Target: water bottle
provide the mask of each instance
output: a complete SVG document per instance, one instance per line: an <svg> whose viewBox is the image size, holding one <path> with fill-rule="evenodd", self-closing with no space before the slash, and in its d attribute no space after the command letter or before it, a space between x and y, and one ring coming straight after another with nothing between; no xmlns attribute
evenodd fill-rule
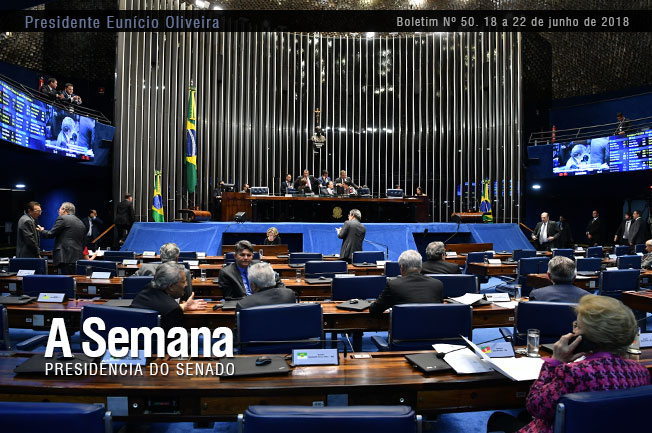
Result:
<svg viewBox="0 0 652 433"><path fill-rule="evenodd" d="M296 282L301 282L301 269L297 269L296 272Z"/></svg>

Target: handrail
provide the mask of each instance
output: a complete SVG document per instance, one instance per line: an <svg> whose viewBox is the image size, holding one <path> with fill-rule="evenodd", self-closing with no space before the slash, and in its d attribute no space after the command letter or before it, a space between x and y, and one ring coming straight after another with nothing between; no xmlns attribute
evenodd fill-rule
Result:
<svg viewBox="0 0 652 433"><path fill-rule="evenodd" d="M521 222L519 222L519 225L523 227L532 233L534 233L534 230L529 228L529 227L524 224Z"/></svg>
<svg viewBox="0 0 652 433"><path fill-rule="evenodd" d="M104 231L104 232L94 239L93 240L91 243L94 244L106 234L115 227L115 224L113 224L108 228Z"/></svg>
<svg viewBox="0 0 652 433"><path fill-rule="evenodd" d="M577 140L596 138L615 135L615 132L619 124L618 122L611 123L552 131L540 132L535 132L531 134L527 145L539 145L549 144L555 142L565 142ZM627 119L629 123L628 127L631 133L652 129L652 116L635 119Z"/></svg>

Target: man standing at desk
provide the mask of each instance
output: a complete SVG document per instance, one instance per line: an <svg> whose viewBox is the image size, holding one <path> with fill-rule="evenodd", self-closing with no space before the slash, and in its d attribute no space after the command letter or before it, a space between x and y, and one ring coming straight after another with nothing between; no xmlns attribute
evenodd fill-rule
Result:
<svg viewBox="0 0 652 433"><path fill-rule="evenodd" d="M589 292L573 285L576 275L576 269L574 261L566 257L560 256L556 256L549 261L547 274L553 285L548 286L530 291L529 301L563 302L572 303L578 303L583 296L589 294Z"/></svg>
<svg viewBox="0 0 652 433"><path fill-rule="evenodd" d="M592 214L592 218L589 222L587 226L586 233L588 240L589 246L602 246L602 229L601 220L599 214L597 210L593 210Z"/></svg>
<svg viewBox="0 0 652 433"><path fill-rule="evenodd" d="M553 221L549 221L549 215L546 211L541 214L541 221L536 226L532 235L532 239L538 241L539 250L549 250L552 242L558 239L560 235L558 225Z"/></svg>
<svg viewBox="0 0 652 433"><path fill-rule="evenodd" d="M40 258L40 240L38 226L36 222L40 216L42 211L39 203L34 201L29 201L26 206L24 215L19 220L17 226L16 258Z"/></svg>
<svg viewBox="0 0 652 433"><path fill-rule="evenodd" d="M443 284L438 280L421 274L422 264L422 258L420 253L415 250L406 250L399 257L399 264L401 271L401 277L392 280L388 279L385 287L376 301L371 304L369 310L371 314L381 314L387 309L397 304L416 303L441 303L443 300Z"/></svg>
<svg viewBox="0 0 652 433"><path fill-rule="evenodd" d="M356 251L362 251L362 244L367 230L361 222L361 213L358 209L353 209L349 212L348 219L341 228L336 228L337 233L339 238L343 240L340 253L340 258L350 263L352 262L353 253Z"/></svg>
<svg viewBox="0 0 652 433"><path fill-rule="evenodd" d="M250 265L248 275L250 284L253 294L239 301L236 306L236 310L257 306L290 303L296 303L296 296L293 290L287 288L282 285L277 285L275 273L270 264L262 262Z"/></svg>
<svg viewBox="0 0 652 433"><path fill-rule="evenodd" d="M298 190L302 185L302 180L305 180L305 184L304 193L319 193L319 182L312 176L310 174L308 169L304 169L303 176L296 179L294 183L294 188Z"/></svg>
<svg viewBox="0 0 652 433"><path fill-rule="evenodd" d="M241 240L235 244L235 262L224 266L220 272L218 282L220 288L225 299L240 299L253 294L249 278L249 267L253 260L254 252L253 246L249 241ZM276 287L284 287L284 286L277 274L275 277Z"/></svg>
<svg viewBox="0 0 652 433"><path fill-rule="evenodd" d="M54 266L59 268L62 274L69 275L74 275L76 272L76 261L84 258L83 251L85 246L86 232L84 225L79 218L75 217L75 206L69 202L63 202L59 209L59 216L55 222L51 230L45 230L39 226L42 236L46 238L55 238L55 242L53 250L53 262Z"/></svg>

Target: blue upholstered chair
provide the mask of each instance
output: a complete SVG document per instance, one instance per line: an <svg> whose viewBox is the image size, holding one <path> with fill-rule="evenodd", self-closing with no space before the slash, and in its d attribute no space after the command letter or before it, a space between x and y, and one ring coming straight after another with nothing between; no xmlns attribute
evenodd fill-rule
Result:
<svg viewBox="0 0 652 433"><path fill-rule="evenodd" d="M225 265L227 264L234 263L235 261L235 252L228 252L224 254ZM260 260L260 256L258 252L254 252L253 255L253 260Z"/></svg>
<svg viewBox="0 0 652 433"><path fill-rule="evenodd" d="M0 428L5 432L11 432L34 433L38 432L59 433L77 432L92 433L112 433L111 413L106 411L102 404L65 403L43 402L0 402Z"/></svg>
<svg viewBox="0 0 652 433"><path fill-rule="evenodd" d="M238 416L239 431L246 433L301 433L305 432L314 433L332 433L337 431L352 432L397 433L415 433L421 430L421 418L409 406L336 406L322 407L300 406L250 406L243 415Z"/></svg>
<svg viewBox="0 0 652 433"><path fill-rule="evenodd" d="M60 275L33 275L23 277L22 283L23 289L23 294L31 296L37 296L41 293L64 293L68 298L73 299L75 298L76 282L72 276Z"/></svg>
<svg viewBox="0 0 652 433"><path fill-rule="evenodd" d="M396 277L401 275L400 266L398 262L399 261L386 261L385 264L385 272L384 272L386 277Z"/></svg>
<svg viewBox="0 0 652 433"><path fill-rule="evenodd" d="M536 251L534 250L525 250L515 249L517 250L513 250L512 257L513 260L517 262L521 259L524 258L535 257L536 255Z"/></svg>
<svg viewBox="0 0 652 433"><path fill-rule="evenodd" d="M332 282L332 299L336 301L355 299L376 299L386 285L386 277L383 275L368 275L364 276L336 276Z"/></svg>
<svg viewBox="0 0 652 433"><path fill-rule="evenodd" d="M465 267L463 271L464 274L468 274L468 263L484 263L485 259L493 258L493 252L468 252Z"/></svg>
<svg viewBox="0 0 652 433"><path fill-rule="evenodd" d="M552 253L552 257L561 256L566 257L572 259L574 259L574 255L573 250L572 248L556 248Z"/></svg>
<svg viewBox="0 0 652 433"><path fill-rule="evenodd" d="M385 260L385 253L381 251L353 251L352 264L374 263Z"/></svg>
<svg viewBox="0 0 652 433"><path fill-rule="evenodd" d="M601 246L594 246L592 247L588 247L586 251L586 257L589 258L602 258L603 256L603 247Z"/></svg>
<svg viewBox="0 0 652 433"><path fill-rule="evenodd" d="M426 274L430 277L437 279L443 283L443 294L444 298L461 296L467 293L479 293L479 285L477 276L473 275L453 274Z"/></svg>
<svg viewBox="0 0 652 433"><path fill-rule="evenodd" d="M153 276L132 276L122 279L122 299L134 299L139 292L153 280Z"/></svg>
<svg viewBox="0 0 652 433"><path fill-rule="evenodd" d="M239 353L291 353L293 349L316 348L322 347L323 331L323 321L321 304L282 304L252 307L239 310L236 314L236 319L238 335Z"/></svg>
<svg viewBox="0 0 652 433"><path fill-rule="evenodd" d="M386 193L387 198L394 199L399 198L403 198L404 194L404 190L402 189L388 189L387 188Z"/></svg>
<svg viewBox="0 0 652 433"><path fill-rule="evenodd" d="M620 299L622 291L637 291L639 287L639 280L640 272L636 269L620 269L616 270L606 270L601 273L598 295L608 296Z"/></svg>
<svg viewBox="0 0 652 433"><path fill-rule="evenodd" d="M370 197L371 195L370 188L369 188L362 187L358 189L358 195L362 197Z"/></svg>
<svg viewBox="0 0 652 433"><path fill-rule="evenodd" d="M638 255L623 255L617 257L616 262L616 266L620 269L641 269L642 257Z"/></svg>
<svg viewBox="0 0 652 433"><path fill-rule="evenodd" d="M590 257L592 258L576 258L576 270L579 272L586 272L593 271L591 272L601 271L602 259L600 258Z"/></svg>
<svg viewBox="0 0 652 433"><path fill-rule="evenodd" d="M549 258L545 257L533 257L531 258L525 258L520 260L518 264L517 278L518 282L522 286L521 293L522 296L528 296L532 289L532 287L527 286L527 275L531 274L546 273L548 266Z"/></svg>
<svg viewBox="0 0 652 433"><path fill-rule="evenodd" d="M103 259L107 261L121 262L125 259L135 259L136 253L132 251L105 251L104 254Z"/></svg>
<svg viewBox="0 0 652 433"><path fill-rule="evenodd" d="M43 258L11 258L9 261L9 272L17 272L20 270L34 270L35 274L44 275L48 273L47 259Z"/></svg>
<svg viewBox="0 0 652 433"><path fill-rule="evenodd" d="M81 311L81 342L89 340L83 331L83 323L88 319L92 317L98 317L102 319L105 325L105 330L99 330L94 327L94 331L106 340L111 329L115 327L122 327L128 330L141 327L150 328L158 327L160 323L160 316L157 311L148 309L118 307L90 304L84 306ZM91 348L95 348L92 343Z"/></svg>
<svg viewBox="0 0 652 433"><path fill-rule="evenodd" d="M645 244L637 244L635 245L634 246L634 253L641 253L645 254L646 251Z"/></svg>
<svg viewBox="0 0 652 433"><path fill-rule="evenodd" d="M304 264L309 261L322 261L323 257L321 253L294 252L289 254L289 264L294 265Z"/></svg>
<svg viewBox="0 0 652 433"><path fill-rule="evenodd" d="M434 343L464 344L459 335L472 339L472 306L461 304L402 304L393 306L390 315L390 327L387 341L378 336L372 336L373 343L382 351L419 350L431 350Z"/></svg>
<svg viewBox="0 0 652 433"><path fill-rule="evenodd" d="M617 256L627 255L630 254L630 246L628 245L619 245L614 247L614 254Z"/></svg>
<svg viewBox="0 0 652 433"><path fill-rule="evenodd" d="M180 251L178 258L179 261L188 260L197 260L197 252L195 251Z"/></svg>
<svg viewBox="0 0 652 433"><path fill-rule="evenodd" d="M9 338L9 330L8 323L7 310L4 305L0 305L0 350L6 351L11 349L11 346Z"/></svg>
<svg viewBox="0 0 652 433"><path fill-rule="evenodd" d="M643 432L649 428L649 421L645 415L652 405L652 386L644 386L626 389L590 392L573 393L562 396L557 405L554 423L554 433L614 432Z"/></svg>
<svg viewBox="0 0 652 433"><path fill-rule="evenodd" d="M551 302L530 301L528 302L519 302L515 310L515 322L513 332L513 341L514 345L525 345L527 337L527 329L539 329L541 333L540 340L542 344L554 343L563 335L573 331L573 321L576 320L576 314L574 308L576 304L569 303ZM501 331L505 334L503 327Z"/></svg>
<svg viewBox="0 0 652 433"><path fill-rule="evenodd" d="M78 260L76 264L76 274L81 275L86 275L88 267L90 266L93 272L110 272L112 278L118 275L118 261L110 261L88 260Z"/></svg>
<svg viewBox="0 0 652 433"><path fill-rule="evenodd" d="M305 263L305 278L318 278L322 276L329 278L333 278L337 274L346 274L348 271L348 264L344 261L339 260L333 261L325 261L309 261Z"/></svg>
<svg viewBox="0 0 652 433"><path fill-rule="evenodd" d="M268 196L269 194L269 188L266 186L255 186L250 188L250 192L252 196Z"/></svg>

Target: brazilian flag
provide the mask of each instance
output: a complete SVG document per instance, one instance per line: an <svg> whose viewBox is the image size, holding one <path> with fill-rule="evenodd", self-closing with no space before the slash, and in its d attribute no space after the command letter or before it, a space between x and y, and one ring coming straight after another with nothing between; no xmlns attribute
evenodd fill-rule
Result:
<svg viewBox="0 0 652 433"><path fill-rule="evenodd" d="M153 218L155 222L165 222L164 214L163 203L161 192L161 171L157 170L155 171L154 190L153 203L152 208Z"/></svg>
<svg viewBox="0 0 652 433"><path fill-rule="evenodd" d="M480 206L480 211L483 212L483 222L493 222L492 209L491 205L489 188L490 184L490 180L483 180L482 184L483 188L482 196Z"/></svg>
<svg viewBox="0 0 652 433"><path fill-rule="evenodd" d="M196 188L197 180L197 154L196 131L196 88L193 86L189 86L189 92L187 122L186 161L187 175L187 187L189 193L194 193Z"/></svg>

